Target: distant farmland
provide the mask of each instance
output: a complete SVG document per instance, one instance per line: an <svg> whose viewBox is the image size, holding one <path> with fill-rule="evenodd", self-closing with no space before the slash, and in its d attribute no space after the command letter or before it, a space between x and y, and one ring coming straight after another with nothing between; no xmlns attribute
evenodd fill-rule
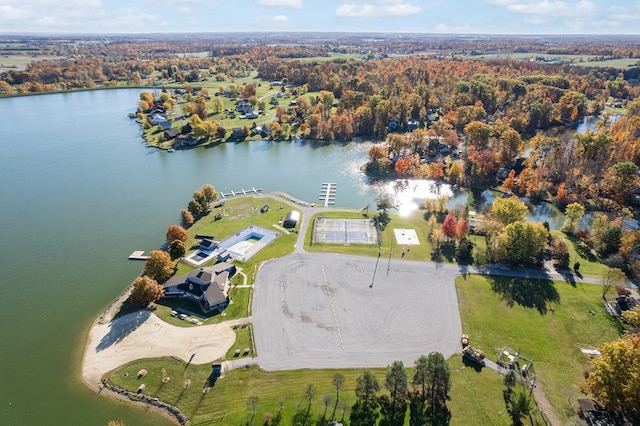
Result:
<svg viewBox="0 0 640 426"><path fill-rule="evenodd" d="M509 59L519 61L531 60L533 58L539 57L549 61L558 61L571 63L577 66L592 67L610 67L620 69L626 69L638 65L640 58L625 58L601 60L595 60L599 57L596 55L579 55L557 54L529 53L516 53L504 54L499 54L468 55L464 57L467 59L502 60Z"/></svg>

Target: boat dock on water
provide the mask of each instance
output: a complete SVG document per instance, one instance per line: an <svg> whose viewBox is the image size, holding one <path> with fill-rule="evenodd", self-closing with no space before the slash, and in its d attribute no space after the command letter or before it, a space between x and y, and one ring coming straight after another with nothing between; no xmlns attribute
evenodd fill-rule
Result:
<svg viewBox="0 0 640 426"><path fill-rule="evenodd" d="M241 189L238 191L231 191L226 193L222 192L221 191L220 196L223 198L228 198L237 196L253 194L257 194L262 192L262 188L257 188L253 187L250 189Z"/></svg>
<svg viewBox="0 0 640 426"><path fill-rule="evenodd" d="M336 193L337 185L336 183L322 183L319 199L323 202L324 207L328 207L335 204L335 197Z"/></svg>

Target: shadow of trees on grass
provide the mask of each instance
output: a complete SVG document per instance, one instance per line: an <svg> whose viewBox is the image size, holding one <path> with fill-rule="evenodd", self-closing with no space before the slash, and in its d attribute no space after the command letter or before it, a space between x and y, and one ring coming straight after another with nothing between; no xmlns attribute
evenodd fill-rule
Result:
<svg viewBox="0 0 640 426"><path fill-rule="evenodd" d="M552 303L558 304L560 301L560 297L555 287L554 282L550 280L538 279L498 277L487 277L493 291L499 294L504 301L510 306L517 304L529 308L535 308L542 315L547 314Z"/></svg>
<svg viewBox="0 0 640 426"><path fill-rule="evenodd" d="M584 242L577 238L573 236L567 236L570 241L572 242L577 253L582 258L592 262L597 262L598 260L597 256L592 252L591 248L587 246Z"/></svg>

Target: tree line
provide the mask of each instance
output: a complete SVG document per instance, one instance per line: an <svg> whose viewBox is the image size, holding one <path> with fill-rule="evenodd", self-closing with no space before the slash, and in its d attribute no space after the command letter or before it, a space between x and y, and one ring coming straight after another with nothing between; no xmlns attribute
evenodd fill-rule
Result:
<svg viewBox="0 0 640 426"><path fill-rule="evenodd" d="M401 361L395 361L388 366L383 383L369 370L365 370L356 380L355 393L356 401L350 408L340 394L344 391L345 376L337 372L332 379L333 392L324 392L321 397L322 407L313 411L311 406L317 405L318 390L314 384L308 384L305 389L305 405L300 400L296 405L296 412L287 424L296 426L326 425L330 420L354 426L402 426L408 421L411 426L440 425L448 425L452 416L446 404L450 397L451 381L449 368L442 354L438 352L433 352L428 355L422 355L414 362L413 375L410 379L406 369ZM284 401L280 401L278 413L267 412L263 413L262 424L270 426L283 424ZM258 396L252 395L247 399L247 409L249 417L246 425L253 425L260 402Z"/></svg>

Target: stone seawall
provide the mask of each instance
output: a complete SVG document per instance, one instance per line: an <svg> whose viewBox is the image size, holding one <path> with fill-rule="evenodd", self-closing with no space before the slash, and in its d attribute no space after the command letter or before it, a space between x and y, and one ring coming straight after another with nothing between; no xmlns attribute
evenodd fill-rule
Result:
<svg viewBox="0 0 640 426"><path fill-rule="evenodd" d="M128 397L131 400L135 402L140 402L148 404L165 411L177 420L180 425L189 425L189 418L185 415L176 407L161 401L157 398L140 393L140 394L128 391L112 384L108 380L104 379L102 381L103 386L114 393Z"/></svg>

